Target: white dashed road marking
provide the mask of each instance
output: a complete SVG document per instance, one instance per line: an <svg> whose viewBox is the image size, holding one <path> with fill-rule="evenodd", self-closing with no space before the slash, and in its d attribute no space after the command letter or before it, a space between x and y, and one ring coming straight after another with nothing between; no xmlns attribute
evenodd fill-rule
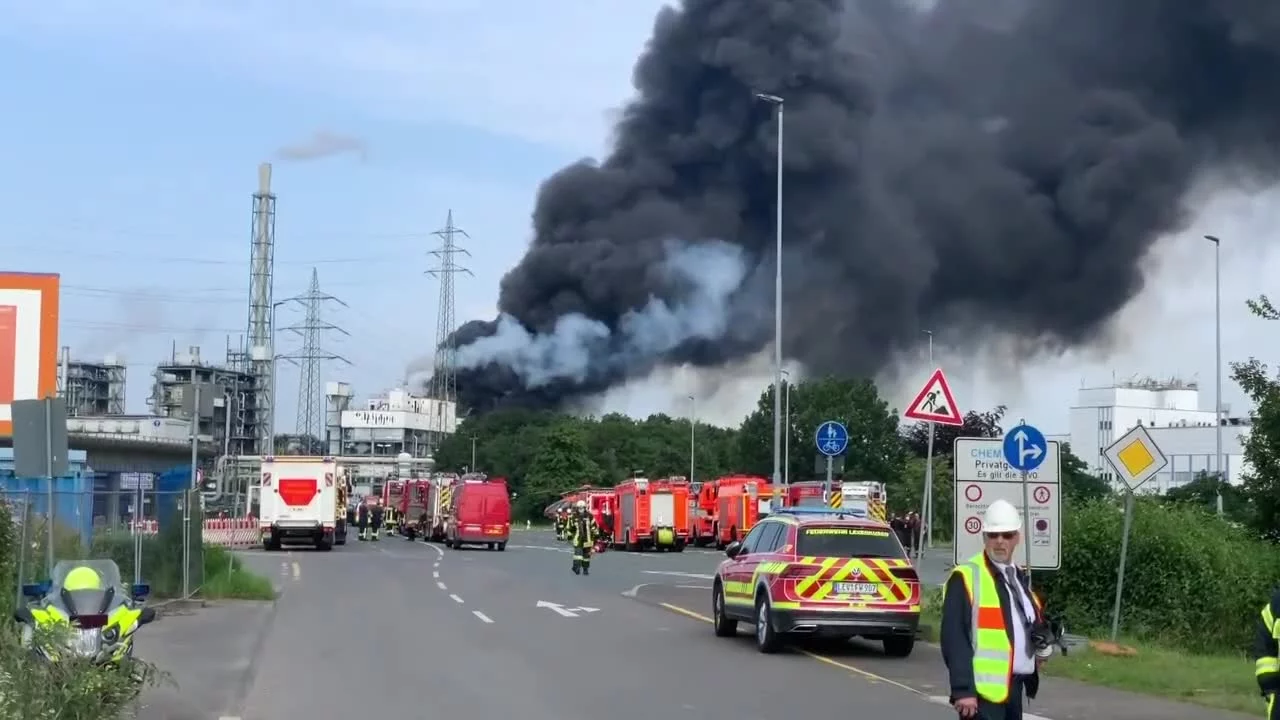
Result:
<svg viewBox="0 0 1280 720"><path fill-rule="evenodd" d="M494 621L482 612L477 610L472 612L474 616L475 616L483 622L491 625Z"/></svg>

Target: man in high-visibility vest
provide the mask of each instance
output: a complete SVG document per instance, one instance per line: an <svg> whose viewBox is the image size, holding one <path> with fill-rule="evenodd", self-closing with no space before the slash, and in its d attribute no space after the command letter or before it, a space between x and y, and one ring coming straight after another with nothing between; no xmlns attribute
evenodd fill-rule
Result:
<svg viewBox="0 0 1280 720"><path fill-rule="evenodd" d="M1259 688L1266 700L1268 720L1280 720L1280 711L1277 707L1277 693L1280 693L1280 591L1276 591L1268 602L1262 609L1255 636L1254 653L1256 658L1255 673Z"/></svg>
<svg viewBox="0 0 1280 720"><path fill-rule="evenodd" d="M568 520L567 534L573 549L573 559L572 570L574 574L589 575L591 555L596 534L596 524L587 509L585 501L580 500L575 503L574 511Z"/></svg>
<svg viewBox="0 0 1280 720"><path fill-rule="evenodd" d="M995 500L986 511L982 524L984 551L954 567L946 584L940 631L941 646L950 681L950 701L961 717L985 720L1020 720L1023 716L1023 696L1035 698L1039 685L1038 665L1052 653L1052 647L1038 648L1032 633L1044 625L1043 610L1038 599L1030 592L1027 572L1015 566L1023 521L1015 506L1004 500Z"/></svg>

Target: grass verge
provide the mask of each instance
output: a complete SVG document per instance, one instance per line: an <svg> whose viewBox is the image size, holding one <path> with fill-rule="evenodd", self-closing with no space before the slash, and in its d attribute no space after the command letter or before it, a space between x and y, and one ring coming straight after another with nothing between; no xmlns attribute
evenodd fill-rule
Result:
<svg viewBox="0 0 1280 720"><path fill-rule="evenodd" d="M276 592L271 580L246 568L240 558L224 548L213 546L206 546L204 550L204 582L199 593L202 598L209 599L268 600L276 599Z"/></svg>
<svg viewBox="0 0 1280 720"><path fill-rule="evenodd" d="M1207 707L1261 715L1265 709L1253 677L1252 662L1243 655L1200 655L1164 648L1151 643L1122 639L1119 644L1136 650L1134 655L1109 654L1092 649L1075 650L1068 656L1056 655L1041 668L1044 675L1067 678L1085 683L1200 705ZM924 598L921 621L923 638L930 642L937 642L937 629L940 623L941 589L933 589Z"/></svg>

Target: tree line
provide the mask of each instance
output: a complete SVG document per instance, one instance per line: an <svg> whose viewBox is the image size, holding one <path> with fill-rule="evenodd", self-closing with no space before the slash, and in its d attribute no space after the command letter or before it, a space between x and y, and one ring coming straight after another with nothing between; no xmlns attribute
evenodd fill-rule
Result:
<svg viewBox="0 0 1280 720"><path fill-rule="evenodd" d="M691 446L693 479L710 479L735 472L770 477L773 465L773 399L771 386L763 391L755 408L737 428L724 428L700 422L691 423L689 418L657 414L641 420L617 414L588 418L530 409L506 409L466 418L436 451L437 467L455 471L471 466L474 437L476 470L507 478L517 497L515 510L519 517L538 517L542 508L567 490L586 484L610 486L638 471L650 477L690 476ZM927 423L901 424L899 412L881 398L873 382L855 379L821 378L790 385L789 453L788 476L793 481L819 479L826 473L813 448L813 432L822 421L834 419L845 423L851 439L839 477L851 480L873 480L886 483L890 512L903 513L920 509L927 451ZM949 535L952 523L951 453L956 437L998 438L1003 435L1004 406L983 412L969 411L962 426L935 426L934 458L936 534ZM1109 492L1106 482L1086 472L1085 464L1064 447L1062 464L1064 495L1068 500L1104 497Z"/></svg>

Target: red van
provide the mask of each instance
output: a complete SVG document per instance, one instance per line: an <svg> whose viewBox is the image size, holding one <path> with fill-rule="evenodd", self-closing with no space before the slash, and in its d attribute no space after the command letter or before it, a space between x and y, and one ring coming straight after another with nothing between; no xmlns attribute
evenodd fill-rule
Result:
<svg viewBox="0 0 1280 720"><path fill-rule="evenodd" d="M490 550L504 551L510 536L511 509L508 488L505 479L468 476L463 475L454 486L445 534L445 545L453 549L460 549L465 545L487 545Z"/></svg>

